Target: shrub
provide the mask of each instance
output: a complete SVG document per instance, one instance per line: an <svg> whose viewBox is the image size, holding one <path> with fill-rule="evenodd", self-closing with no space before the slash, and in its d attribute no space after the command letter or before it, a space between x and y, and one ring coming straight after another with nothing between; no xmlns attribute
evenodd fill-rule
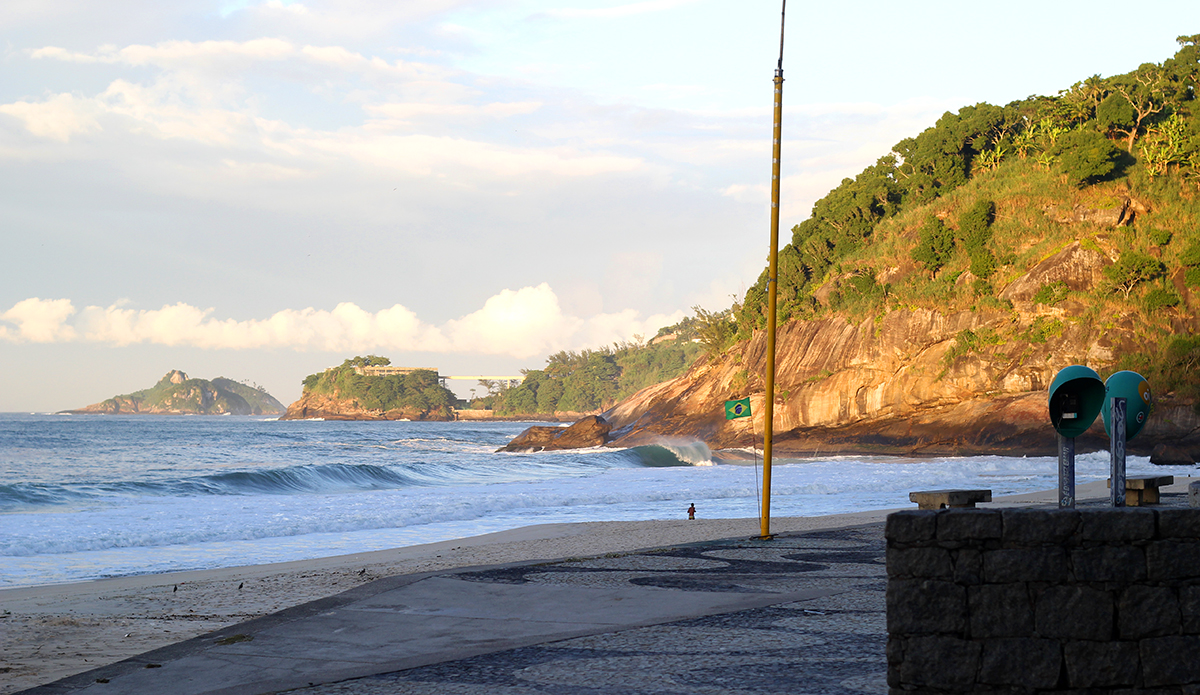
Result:
<svg viewBox="0 0 1200 695"><path fill-rule="evenodd" d="M995 217L995 205L993 201L984 199L978 201L959 216L959 234L967 251L973 254L982 249L991 238L991 226Z"/></svg>
<svg viewBox="0 0 1200 695"><path fill-rule="evenodd" d="M970 269L971 273L982 279L990 277L995 271L997 267L997 263L995 257L989 249L981 248L971 253L971 260Z"/></svg>
<svg viewBox="0 0 1200 695"><path fill-rule="evenodd" d="M1065 300L1069 289L1064 281L1057 281L1047 284L1043 284L1033 296L1031 300L1035 303L1053 306L1058 304Z"/></svg>
<svg viewBox="0 0 1200 695"><path fill-rule="evenodd" d="M1145 304L1147 311L1152 312L1165 308L1177 306L1181 301L1179 296L1170 290L1162 288L1156 288L1148 293L1145 299Z"/></svg>
<svg viewBox="0 0 1200 695"><path fill-rule="evenodd" d="M1151 242L1155 245L1161 247L1165 246L1170 243L1173 236L1173 233L1169 230L1156 228L1150 230L1147 235Z"/></svg>
<svg viewBox="0 0 1200 695"><path fill-rule="evenodd" d="M936 273L948 260L953 251L954 239L952 232L945 226L943 222L935 217L931 217L921 229L917 246L912 253L912 259L922 264L931 272Z"/></svg>

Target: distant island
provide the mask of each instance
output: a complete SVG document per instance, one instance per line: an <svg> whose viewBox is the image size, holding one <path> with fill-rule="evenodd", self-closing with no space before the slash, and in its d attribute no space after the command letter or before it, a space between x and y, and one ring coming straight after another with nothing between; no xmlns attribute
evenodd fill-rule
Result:
<svg viewBox="0 0 1200 695"><path fill-rule="evenodd" d="M171 370L153 387L128 394L115 396L104 401L75 410L63 411L76 414L129 414L280 415L286 411L284 405L260 387L254 387L222 377L211 380L193 379L180 370Z"/></svg>

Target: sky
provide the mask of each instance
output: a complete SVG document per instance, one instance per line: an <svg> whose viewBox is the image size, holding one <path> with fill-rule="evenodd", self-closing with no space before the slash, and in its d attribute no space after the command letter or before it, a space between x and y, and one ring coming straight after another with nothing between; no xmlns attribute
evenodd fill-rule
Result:
<svg viewBox="0 0 1200 695"><path fill-rule="evenodd" d="M44 412L75 408L150 386L170 370L261 384L285 404L299 398L302 378L357 354L382 354L401 366L437 367L444 375L513 375L543 366L547 355L647 337L700 307L720 311L757 279L768 254L772 79L779 51L780 3L776 0L115 0L5 0L0 12L0 412ZM816 200L945 113L981 101L1002 104L1034 94L1053 94L1093 74L1114 75L1172 56L1178 35L1200 33L1200 4L1147 0L1131 11L1126 3L1012 0L1002 5L922 0L791 2L786 17L781 235L808 216Z"/></svg>

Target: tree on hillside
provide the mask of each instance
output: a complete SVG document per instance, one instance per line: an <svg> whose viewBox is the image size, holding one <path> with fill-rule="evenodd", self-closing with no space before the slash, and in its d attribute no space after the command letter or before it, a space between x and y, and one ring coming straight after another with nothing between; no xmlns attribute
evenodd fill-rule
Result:
<svg viewBox="0 0 1200 695"><path fill-rule="evenodd" d="M358 356L344 360L342 367L388 366L392 363L389 358L372 355L366 356Z"/></svg>
<svg viewBox="0 0 1200 695"><path fill-rule="evenodd" d="M1120 154L1119 148L1101 134L1088 128L1084 128L1065 134L1049 152L1058 157L1063 171L1069 181L1080 186L1100 180L1113 172L1116 166L1116 161Z"/></svg>
<svg viewBox="0 0 1200 695"><path fill-rule="evenodd" d="M1144 282L1160 277L1166 269L1160 261L1140 252L1132 251L1123 252L1117 262L1103 269L1103 273L1109 284L1115 289L1121 290L1126 298L1135 287Z"/></svg>
<svg viewBox="0 0 1200 695"><path fill-rule="evenodd" d="M1097 110L1097 118L1101 127L1126 135L1127 150L1132 153L1136 137L1144 130L1149 118L1163 111L1167 105L1169 80L1164 70L1155 63L1146 63L1130 74L1113 78L1110 82L1113 93L1102 101Z"/></svg>
<svg viewBox="0 0 1200 695"><path fill-rule="evenodd" d="M923 264L930 272L935 273L948 261L953 251L954 243L953 232L945 226L943 222L935 217L930 217L920 230L918 243L911 256L913 260Z"/></svg>

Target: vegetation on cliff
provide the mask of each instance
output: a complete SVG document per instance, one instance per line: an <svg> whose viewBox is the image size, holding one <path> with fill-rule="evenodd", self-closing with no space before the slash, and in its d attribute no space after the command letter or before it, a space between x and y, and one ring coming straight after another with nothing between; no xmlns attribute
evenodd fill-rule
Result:
<svg viewBox="0 0 1200 695"><path fill-rule="evenodd" d="M606 408L643 388L675 377L683 373L705 349L703 310L697 307L697 317L689 317L677 324L662 328L648 345L639 338L594 350L561 351L547 358L545 369L523 370L524 380L514 388L498 382L484 382L490 394L473 402L473 407L489 408L503 416L562 412L587 412Z"/></svg>
<svg viewBox="0 0 1200 695"><path fill-rule="evenodd" d="M1088 78L1052 97L1036 96L1000 107L983 103L946 114L932 127L900 144L853 179L849 178L814 205L811 217L792 228L792 240L779 252L779 324L842 316L855 323L870 319L878 323L891 312L930 308L944 315L967 310L989 316L986 327L964 333L947 356L947 368L965 357L1009 359L1014 341L1035 348L1069 327L1077 342L1112 345L1111 356L1099 355L1092 361L1104 371L1138 369L1157 389L1200 402L1200 347L1194 290L1200 287L1200 105L1195 96L1200 73L1200 35L1180 37L1177 55L1160 64L1148 63L1125 75ZM1100 271L1096 283L1049 278L1026 293L1013 287L1029 270L1075 244L1096 256ZM766 325L766 270L726 318L726 329L743 342Z"/></svg>
<svg viewBox="0 0 1200 695"><path fill-rule="evenodd" d="M304 378L301 402L310 397L323 396L346 402L349 406L367 411L398 412L412 419L451 419L453 407L456 401L454 394L439 383L437 372L430 370L415 370L408 373L373 376L358 373L355 368L390 365L390 359L371 355L366 357L358 356L345 360L341 365Z"/></svg>
<svg viewBox="0 0 1200 695"><path fill-rule="evenodd" d="M217 414L264 415L283 414L285 407L260 386L252 386L221 377L212 380L194 379L179 370L171 370L152 388L117 396L73 412L113 414L143 413L156 414Z"/></svg>

